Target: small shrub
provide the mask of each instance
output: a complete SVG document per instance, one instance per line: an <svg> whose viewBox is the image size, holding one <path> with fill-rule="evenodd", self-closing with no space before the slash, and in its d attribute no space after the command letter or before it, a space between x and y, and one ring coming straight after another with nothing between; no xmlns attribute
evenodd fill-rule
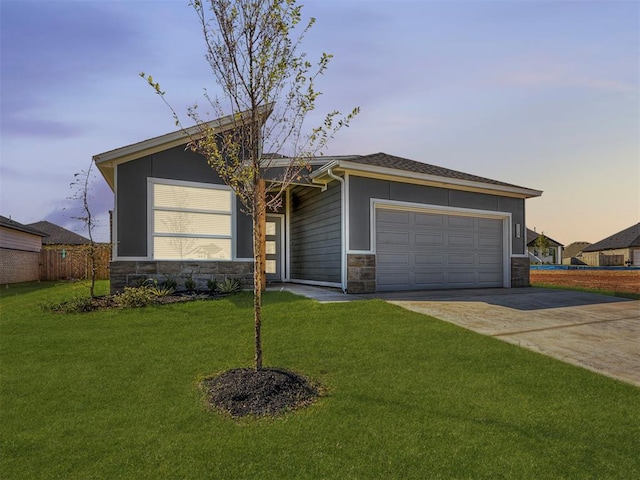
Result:
<svg viewBox="0 0 640 480"><path fill-rule="evenodd" d="M144 288L148 289L151 294L156 297L163 297L171 295L175 292L175 289L171 287L166 285L166 284L159 286L157 280L148 279L140 288Z"/></svg>
<svg viewBox="0 0 640 480"><path fill-rule="evenodd" d="M237 293L240 289L240 285L238 281L234 279L230 278L226 278L223 282L216 282L216 290L223 294L230 294Z"/></svg>
<svg viewBox="0 0 640 480"><path fill-rule="evenodd" d="M93 310L93 305L91 297L80 297L79 296L68 301L50 304L41 304L42 309L64 314L73 313L78 313L87 312Z"/></svg>
<svg viewBox="0 0 640 480"><path fill-rule="evenodd" d="M125 287L123 292L120 294L115 296L114 300L117 306L124 308L141 307L154 302L157 297L154 295L149 287L144 285L139 287Z"/></svg>
<svg viewBox="0 0 640 480"><path fill-rule="evenodd" d="M177 282L175 278L171 275L165 275L165 281L163 285L164 286L172 289L175 291L177 287Z"/></svg>
<svg viewBox="0 0 640 480"><path fill-rule="evenodd" d="M189 292L194 292L196 289L196 284L194 278L193 280L192 274L188 274L186 278L185 283L185 289Z"/></svg>
<svg viewBox="0 0 640 480"><path fill-rule="evenodd" d="M212 279L208 279L210 280L207 280L207 287L210 293L215 293L217 289L217 284L218 282Z"/></svg>

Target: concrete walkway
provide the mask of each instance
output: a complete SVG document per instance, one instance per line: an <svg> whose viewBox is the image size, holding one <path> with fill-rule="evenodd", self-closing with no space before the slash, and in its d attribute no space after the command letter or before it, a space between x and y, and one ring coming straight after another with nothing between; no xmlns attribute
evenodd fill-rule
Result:
<svg viewBox="0 0 640 480"><path fill-rule="evenodd" d="M302 285L284 284L277 288L325 302L355 301L364 299L379 298L413 311L438 318L485 335L491 336L640 387L640 302L595 294L538 288L462 290L380 293L365 295L347 295L337 290Z"/></svg>

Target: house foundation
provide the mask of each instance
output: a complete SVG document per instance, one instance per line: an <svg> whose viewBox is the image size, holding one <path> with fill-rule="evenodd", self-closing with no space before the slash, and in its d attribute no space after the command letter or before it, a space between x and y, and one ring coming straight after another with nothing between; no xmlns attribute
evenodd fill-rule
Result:
<svg viewBox="0 0 640 480"><path fill-rule="evenodd" d="M253 261L227 261L223 262L207 261L113 261L110 265L111 294L123 292L125 286L135 287L140 285L147 279L155 280L160 285L171 279L176 281L178 290L184 289L185 281L189 278L193 279L198 290L208 290L207 282L211 280L216 281L223 281L228 278L237 280L243 288L253 285Z"/></svg>

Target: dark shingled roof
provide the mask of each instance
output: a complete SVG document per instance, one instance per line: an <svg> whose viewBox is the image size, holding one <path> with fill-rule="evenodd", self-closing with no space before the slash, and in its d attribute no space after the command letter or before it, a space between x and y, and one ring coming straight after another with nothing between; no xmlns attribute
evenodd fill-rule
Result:
<svg viewBox="0 0 640 480"><path fill-rule="evenodd" d="M589 242L581 241L573 242L564 248L562 253L562 257L565 258L575 257L591 244Z"/></svg>
<svg viewBox="0 0 640 480"><path fill-rule="evenodd" d="M529 246L534 246L534 241L538 238L540 234L528 228L527 229L526 233L527 235L526 239L528 247ZM563 246L562 244L545 235L548 240L550 244L550 246Z"/></svg>
<svg viewBox="0 0 640 480"><path fill-rule="evenodd" d="M23 232L32 234L37 235L41 237L46 237L48 234L30 226L22 224L4 216L0 216L0 226Z"/></svg>
<svg viewBox="0 0 640 480"><path fill-rule="evenodd" d="M349 158L346 160L350 162L389 168L418 173L462 180L502 186L520 188L524 188L519 186L498 181L482 177L441 167L420 162L379 152L374 154Z"/></svg>
<svg viewBox="0 0 640 480"><path fill-rule="evenodd" d="M89 244L90 242L87 238L47 221L42 221L30 224L29 226L44 232L49 236L43 240L43 244L48 245L78 245Z"/></svg>
<svg viewBox="0 0 640 480"><path fill-rule="evenodd" d="M635 247L640 247L640 222L611 236L599 241L583 249L583 252L591 252L624 248Z"/></svg>

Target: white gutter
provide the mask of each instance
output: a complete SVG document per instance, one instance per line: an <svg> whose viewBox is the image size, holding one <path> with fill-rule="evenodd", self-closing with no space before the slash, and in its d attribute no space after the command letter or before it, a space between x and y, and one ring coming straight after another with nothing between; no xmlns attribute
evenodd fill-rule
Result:
<svg viewBox="0 0 640 480"><path fill-rule="evenodd" d="M347 274L346 261L346 200L345 182L343 178L334 174L330 165L326 172L329 177L340 182L341 186L341 288L344 294L347 290L346 279Z"/></svg>

